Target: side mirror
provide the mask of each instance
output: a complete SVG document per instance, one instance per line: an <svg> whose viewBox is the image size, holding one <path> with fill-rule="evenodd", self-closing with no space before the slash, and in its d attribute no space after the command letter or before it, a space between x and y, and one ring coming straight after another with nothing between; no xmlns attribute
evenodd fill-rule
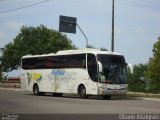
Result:
<svg viewBox="0 0 160 120"><path fill-rule="evenodd" d="M101 74L103 71L102 63L98 61L98 65L99 71Z"/></svg>
<svg viewBox="0 0 160 120"><path fill-rule="evenodd" d="M134 69L133 71L133 65L129 63L127 65L127 70L131 72L129 73L133 73Z"/></svg>

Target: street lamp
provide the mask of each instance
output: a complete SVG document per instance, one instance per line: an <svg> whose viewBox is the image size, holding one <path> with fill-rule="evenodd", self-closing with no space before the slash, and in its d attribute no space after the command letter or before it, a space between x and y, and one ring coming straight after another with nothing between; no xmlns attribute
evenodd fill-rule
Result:
<svg viewBox="0 0 160 120"><path fill-rule="evenodd" d="M114 52L114 0L112 0L112 38L111 47L111 51Z"/></svg>

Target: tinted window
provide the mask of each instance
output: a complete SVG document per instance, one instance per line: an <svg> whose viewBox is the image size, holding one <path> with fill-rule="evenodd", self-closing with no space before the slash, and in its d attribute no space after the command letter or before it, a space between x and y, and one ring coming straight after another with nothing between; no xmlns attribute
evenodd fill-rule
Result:
<svg viewBox="0 0 160 120"><path fill-rule="evenodd" d="M101 81L101 78L100 81L101 82L109 84L126 84L127 82L127 76L126 65L124 57L120 55L110 55L101 54L97 55L98 62L99 60L102 64L103 68L103 72L101 73L103 77L104 75L105 79L106 80Z"/></svg>
<svg viewBox="0 0 160 120"><path fill-rule="evenodd" d="M25 58L27 59L22 59L22 68L25 69L35 69L36 68L37 58Z"/></svg>
<svg viewBox="0 0 160 120"><path fill-rule="evenodd" d="M25 69L48 69L65 68L86 68L86 55L84 54L79 54L75 55L70 55L54 56L39 57L33 58L26 58L22 59L22 68Z"/></svg>
<svg viewBox="0 0 160 120"><path fill-rule="evenodd" d="M97 54L98 61L100 61L103 65L108 64L125 64L125 60L123 56L119 55L104 55L106 54L102 55L104 54L99 54L98 56Z"/></svg>
<svg viewBox="0 0 160 120"><path fill-rule="evenodd" d="M97 70L97 64L95 55L91 54L88 54L87 57L87 62L88 72L91 79L96 82L98 81Z"/></svg>

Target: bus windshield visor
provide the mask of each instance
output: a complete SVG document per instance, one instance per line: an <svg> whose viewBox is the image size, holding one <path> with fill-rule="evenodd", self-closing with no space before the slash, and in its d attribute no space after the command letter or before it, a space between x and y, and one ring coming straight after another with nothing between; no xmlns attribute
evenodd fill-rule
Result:
<svg viewBox="0 0 160 120"><path fill-rule="evenodd" d="M103 71L104 72L100 73L100 78L99 82L101 83L114 84L127 84L127 69L125 60L123 56L119 55L112 55L98 54L97 56L97 60L101 62L103 67ZM104 79L101 79L102 78Z"/></svg>

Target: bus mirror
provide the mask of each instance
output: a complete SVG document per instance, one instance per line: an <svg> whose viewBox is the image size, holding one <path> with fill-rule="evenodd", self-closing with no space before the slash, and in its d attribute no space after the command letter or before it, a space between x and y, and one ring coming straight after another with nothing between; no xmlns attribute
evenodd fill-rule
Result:
<svg viewBox="0 0 160 120"><path fill-rule="evenodd" d="M103 71L102 63L98 61L98 65L99 71L101 74Z"/></svg>

